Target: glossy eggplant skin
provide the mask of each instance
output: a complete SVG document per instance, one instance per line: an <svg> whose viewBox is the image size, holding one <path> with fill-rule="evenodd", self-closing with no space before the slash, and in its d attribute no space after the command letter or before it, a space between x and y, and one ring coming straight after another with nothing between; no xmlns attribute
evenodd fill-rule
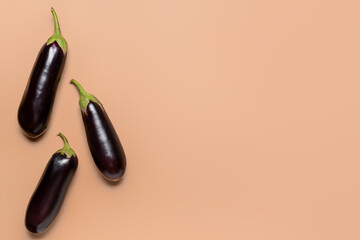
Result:
<svg viewBox="0 0 360 240"><path fill-rule="evenodd" d="M52 110L57 89L65 63L66 55L55 40L53 43L49 44L45 43L41 49L35 62L18 110L18 121L26 136L33 138L36 138L45 132L48 126Z"/></svg>
<svg viewBox="0 0 360 240"><path fill-rule="evenodd" d="M90 150L95 163L103 176L110 181L118 181L123 175L126 168L126 156L118 136L106 112L101 103L97 103L90 100L86 108L86 112L82 112L83 123L84 123L87 139Z"/></svg>
<svg viewBox="0 0 360 240"><path fill-rule="evenodd" d="M25 225L28 230L33 233L42 233L48 228L58 214L63 202L69 185L76 171L78 164L78 160L75 154L69 157L66 154L57 152L51 157L35 190L31 198L27 208L25 220Z"/></svg>

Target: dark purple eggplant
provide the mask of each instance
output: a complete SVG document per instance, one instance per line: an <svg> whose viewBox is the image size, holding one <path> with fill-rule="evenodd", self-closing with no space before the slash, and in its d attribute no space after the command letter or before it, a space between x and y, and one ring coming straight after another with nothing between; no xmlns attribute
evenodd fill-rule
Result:
<svg viewBox="0 0 360 240"><path fill-rule="evenodd" d="M31 138L36 138L43 134L47 129L49 123L58 85L62 74L67 54L67 48L68 48L66 40L62 37L57 16L54 9L51 8L54 20L54 25L55 29L54 33L43 46L40 51L35 62L18 110L18 121L25 135Z"/></svg>
<svg viewBox="0 0 360 240"><path fill-rule="evenodd" d="M28 230L33 233L41 233L48 229L51 223L53 222L59 211L65 198L68 187L76 171L78 164L78 160L76 154L73 149L71 149L66 138L62 133L57 134L64 140L64 147L53 154L47 165L37 186L29 202L26 213L25 220L25 225Z"/></svg>
<svg viewBox="0 0 360 240"><path fill-rule="evenodd" d="M88 143L92 156L97 167L105 179L112 181L118 181L123 175L126 168L126 157L122 146L118 136L103 106L100 102L94 95L87 93L77 81L73 79L71 83L75 85L80 94L80 99L79 103L81 110L82 117L85 128Z"/></svg>

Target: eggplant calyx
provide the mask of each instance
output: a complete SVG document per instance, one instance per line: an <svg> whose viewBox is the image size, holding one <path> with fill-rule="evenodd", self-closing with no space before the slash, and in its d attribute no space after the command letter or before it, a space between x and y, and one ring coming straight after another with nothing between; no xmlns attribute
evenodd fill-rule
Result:
<svg viewBox="0 0 360 240"><path fill-rule="evenodd" d="M63 36L61 34L58 18L54 8L51 8L51 10L54 20L54 34L48 39L47 44L48 45L56 41L63 51L64 55L67 52L68 46L67 42Z"/></svg>
<svg viewBox="0 0 360 240"><path fill-rule="evenodd" d="M79 104L82 112L86 114L86 110L88 105L90 102L91 101L97 104L102 108L102 106L99 100L93 95L85 91L83 87L74 79L72 79L70 83L74 84L75 86L79 92L80 93L80 97Z"/></svg>
<svg viewBox="0 0 360 240"><path fill-rule="evenodd" d="M57 136L60 136L62 139L64 143L64 147L56 152L57 153L65 154L69 159L72 156L76 156L76 154L74 150L70 147L66 137L61 133L59 132Z"/></svg>

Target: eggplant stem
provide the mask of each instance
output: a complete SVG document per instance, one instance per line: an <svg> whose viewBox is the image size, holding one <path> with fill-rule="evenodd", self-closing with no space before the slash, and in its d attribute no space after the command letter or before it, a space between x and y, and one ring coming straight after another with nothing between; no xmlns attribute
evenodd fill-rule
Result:
<svg viewBox="0 0 360 240"><path fill-rule="evenodd" d="M57 136L60 136L62 139L64 143L64 147L69 147L69 144L67 139L60 131Z"/></svg>
<svg viewBox="0 0 360 240"><path fill-rule="evenodd" d="M93 95L85 91L83 87L74 79L72 79L70 83L74 85L77 89L80 95L80 97L79 104L82 112L86 114L86 110L87 106L89 103L91 101L98 104L101 108L103 108L99 100Z"/></svg>
<svg viewBox="0 0 360 240"><path fill-rule="evenodd" d="M68 47L67 42L63 36L61 34L58 18L54 8L51 8L51 10L54 20L54 34L48 39L47 44L48 45L56 41L62 50L64 54L67 52Z"/></svg>
<svg viewBox="0 0 360 240"><path fill-rule="evenodd" d="M83 96L87 95L87 93L81 85L74 79L73 80L72 78L71 83L75 85L75 86L79 92L81 96Z"/></svg>
<svg viewBox="0 0 360 240"><path fill-rule="evenodd" d="M64 147L61 149L56 152L67 154L66 155L69 157L73 156L71 155L76 155L74 151L70 146L67 139L63 134L59 132L57 136L60 136L62 139L64 143Z"/></svg>
<svg viewBox="0 0 360 240"><path fill-rule="evenodd" d="M51 7L51 11L54 19L54 34L58 34L61 35L61 33L58 19L57 15L53 7Z"/></svg>

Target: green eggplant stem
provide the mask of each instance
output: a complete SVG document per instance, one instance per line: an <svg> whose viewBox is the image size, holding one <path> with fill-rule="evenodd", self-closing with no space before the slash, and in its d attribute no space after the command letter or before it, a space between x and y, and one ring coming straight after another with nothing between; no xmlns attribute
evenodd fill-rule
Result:
<svg viewBox="0 0 360 240"><path fill-rule="evenodd" d="M74 155L75 156L76 154L72 148L70 146L67 139L63 134L59 132L58 135L59 136L61 137L64 143L64 147L56 152L61 153L67 154L65 155L68 157L70 157Z"/></svg>
<svg viewBox="0 0 360 240"><path fill-rule="evenodd" d="M68 46L67 42L63 36L62 37L60 27L57 15L54 9L55 8L51 8L52 16L53 14L54 24L54 34L48 39L47 44L48 45L56 41L63 51L65 55L66 51L67 53Z"/></svg>
<svg viewBox="0 0 360 240"><path fill-rule="evenodd" d="M85 91L83 87L74 79L72 79L70 83L72 83L77 89L80 95L80 97L79 104L82 112L85 113L86 113L86 108L90 101L94 102L98 104L102 107L102 106L98 99L93 95Z"/></svg>
<svg viewBox="0 0 360 240"><path fill-rule="evenodd" d="M88 94L80 84L74 79L73 80L72 78L71 83L75 85L79 92L81 96L81 97L86 95Z"/></svg>
<svg viewBox="0 0 360 240"><path fill-rule="evenodd" d="M61 32L59 24L57 15L53 7L51 7L51 11L54 19L54 34L58 34L61 35Z"/></svg>

